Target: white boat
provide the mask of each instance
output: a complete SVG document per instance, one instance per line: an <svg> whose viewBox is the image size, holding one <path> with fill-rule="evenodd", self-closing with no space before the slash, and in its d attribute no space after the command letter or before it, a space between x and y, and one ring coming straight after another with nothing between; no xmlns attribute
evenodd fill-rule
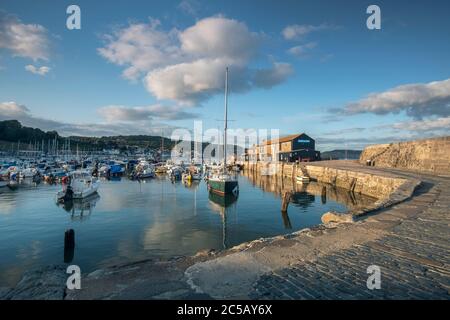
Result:
<svg viewBox="0 0 450 320"><path fill-rule="evenodd" d="M108 165L103 165L103 166L99 168L98 173L99 171L99 175L104 176L106 176L109 170L110 170L110 166Z"/></svg>
<svg viewBox="0 0 450 320"><path fill-rule="evenodd" d="M32 178L37 174L37 170L34 168L27 168L20 171L19 176L22 178Z"/></svg>
<svg viewBox="0 0 450 320"><path fill-rule="evenodd" d="M155 170L153 165L148 162L144 160L142 160L135 166L136 173L135 177L139 179L150 178L154 177L155 175Z"/></svg>
<svg viewBox="0 0 450 320"><path fill-rule="evenodd" d="M136 176L138 179L151 178L155 176L155 169L154 171L153 167L149 167L145 169L144 169L138 173L137 174Z"/></svg>
<svg viewBox="0 0 450 320"><path fill-rule="evenodd" d="M63 190L57 193L57 197L58 201L69 201L75 199L83 199L88 197L96 193L99 187L99 183L96 179L91 176L89 172L83 171L74 171L69 175L70 181L68 185L63 185Z"/></svg>

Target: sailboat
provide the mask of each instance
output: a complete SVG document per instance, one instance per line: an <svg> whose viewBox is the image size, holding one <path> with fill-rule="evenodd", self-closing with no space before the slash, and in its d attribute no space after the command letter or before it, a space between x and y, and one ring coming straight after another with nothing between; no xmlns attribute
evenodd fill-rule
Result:
<svg viewBox="0 0 450 320"><path fill-rule="evenodd" d="M227 123L228 93L228 68L226 68L225 81L225 100L224 133L224 137L223 152L224 156L223 163L223 168L222 172L212 176L208 180L208 190L213 193L217 194L221 196L225 196L231 194L237 195L239 191L238 181L235 177L230 175L227 171L227 161L226 163L227 156L226 152L227 140Z"/></svg>

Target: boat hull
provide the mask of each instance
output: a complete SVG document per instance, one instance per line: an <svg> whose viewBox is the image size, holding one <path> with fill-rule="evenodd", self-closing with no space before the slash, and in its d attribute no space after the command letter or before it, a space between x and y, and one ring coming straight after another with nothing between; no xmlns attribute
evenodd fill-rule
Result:
<svg viewBox="0 0 450 320"><path fill-rule="evenodd" d="M67 200L84 199L93 195L97 193L99 187L99 183L98 182L94 182L91 186L82 190L78 191L73 191L72 195L68 198L66 196L67 189L59 192L57 194L57 199L58 201Z"/></svg>
<svg viewBox="0 0 450 320"><path fill-rule="evenodd" d="M210 179L208 182L208 187L209 191L219 195L224 196L230 194L237 194L238 192L238 182L235 180L227 181Z"/></svg>
<svg viewBox="0 0 450 320"><path fill-rule="evenodd" d="M209 200L220 206L225 208L237 201L238 196L237 194L233 194L219 195L213 192L210 192L209 195Z"/></svg>

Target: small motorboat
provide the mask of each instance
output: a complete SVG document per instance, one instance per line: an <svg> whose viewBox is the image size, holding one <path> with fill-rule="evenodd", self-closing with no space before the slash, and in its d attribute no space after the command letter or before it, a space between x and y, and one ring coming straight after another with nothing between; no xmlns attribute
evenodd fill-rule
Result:
<svg viewBox="0 0 450 320"><path fill-rule="evenodd" d="M20 178L25 179L29 178L33 178L38 174L38 170L34 168L28 168L21 170L19 173Z"/></svg>
<svg viewBox="0 0 450 320"><path fill-rule="evenodd" d="M110 172L110 166L108 165L105 165L101 166L98 170L98 174L101 176L108 176L108 175Z"/></svg>
<svg viewBox="0 0 450 320"><path fill-rule="evenodd" d="M136 178L138 179L153 178L155 176L155 172L152 167L147 167L149 168L144 169L136 174Z"/></svg>
<svg viewBox="0 0 450 320"><path fill-rule="evenodd" d="M200 168L196 166L190 166L182 175L182 180L187 181L198 181L202 180L203 176L201 169L202 168Z"/></svg>
<svg viewBox="0 0 450 320"><path fill-rule="evenodd" d="M155 169L153 165L146 161L141 161L135 168L135 172L134 177L137 179L142 179L151 178L155 177Z"/></svg>
<svg viewBox="0 0 450 320"><path fill-rule="evenodd" d="M76 199L83 199L88 197L96 193L99 187L99 183L97 179L92 177L90 173L85 171L73 171L69 176L69 183L63 185L63 190L57 193L57 201L60 202L68 201Z"/></svg>
<svg viewBox="0 0 450 320"><path fill-rule="evenodd" d="M125 168L120 164L112 164L109 169L110 175L115 176L119 176L125 173Z"/></svg>

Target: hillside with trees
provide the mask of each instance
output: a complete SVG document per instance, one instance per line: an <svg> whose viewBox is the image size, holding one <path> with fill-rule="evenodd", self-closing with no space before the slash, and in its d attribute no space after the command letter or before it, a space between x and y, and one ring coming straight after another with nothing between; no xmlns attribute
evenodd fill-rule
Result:
<svg viewBox="0 0 450 320"><path fill-rule="evenodd" d="M161 148L162 140L160 136L137 135L125 136L94 137L74 136L64 137L59 135L56 131L44 131L40 129L23 126L18 120L7 120L5 121L0 121L0 148L4 151L8 151L21 145L21 149L32 148L36 148L40 150L48 148L49 145L57 144L61 146L65 145L67 149L70 144L70 149L74 151L78 148L87 151L97 151L105 149L119 149L125 152L128 148L137 147L147 149L157 149ZM164 137L164 149L169 150L174 146L176 142Z"/></svg>

